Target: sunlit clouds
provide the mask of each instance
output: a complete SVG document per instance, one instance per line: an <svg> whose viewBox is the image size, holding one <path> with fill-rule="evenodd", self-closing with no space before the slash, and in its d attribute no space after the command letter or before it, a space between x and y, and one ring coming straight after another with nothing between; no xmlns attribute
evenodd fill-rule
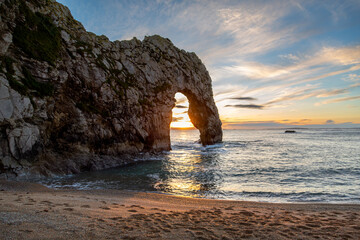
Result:
<svg viewBox="0 0 360 240"><path fill-rule="evenodd" d="M360 99L360 96L356 96L352 97L347 97L339 98L331 99L321 102L320 102L315 105L319 105L326 104L335 103L347 101L356 100Z"/></svg>
<svg viewBox="0 0 360 240"><path fill-rule="evenodd" d="M101 1L89 0L72 1L68 0L59 0L69 7L75 17L83 23L87 30L100 34L105 34L112 40L136 38L141 39L147 35L159 34L170 39L177 46L186 50L195 52L205 64L213 81L214 96L224 128L277 127L293 125L360 126L360 2L355 0L335 1L302 1L298 0L250 1L237 0L215 1L210 0L200 1L181 1L163 0L149 1L107 0ZM186 99L181 97L173 111L173 120L172 127L190 124L186 109ZM325 124L330 118L335 124Z"/></svg>

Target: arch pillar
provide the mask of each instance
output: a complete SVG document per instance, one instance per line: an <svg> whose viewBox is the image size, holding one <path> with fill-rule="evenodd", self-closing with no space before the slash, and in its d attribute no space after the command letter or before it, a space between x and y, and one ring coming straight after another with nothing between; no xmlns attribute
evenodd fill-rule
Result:
<svg viewBox="0 0 360 240"><path fill-rule="evenodd" d="M222 124L219 118L218 111L212 96L202 95L199 96L195 94L190 90L185 90L181 91L188 99L189 103L189 107L188 114L192 123L200 132L200 140L203 146L215 144L222 141L222 130L221 126Z"/></svg>

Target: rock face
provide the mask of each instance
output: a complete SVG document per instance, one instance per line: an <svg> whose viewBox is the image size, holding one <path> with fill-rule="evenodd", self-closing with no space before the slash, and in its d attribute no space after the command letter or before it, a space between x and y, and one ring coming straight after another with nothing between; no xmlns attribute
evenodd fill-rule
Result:
<svg viewBox="0 0 360 240"><path fill-rule="evenodd" d="M222 140L221 122L213 98L211 79L205 67L195 54L186 52L175 47L170 40L156 35L147 37L142 41L136 40L111 42L104 36L98 36L85 30L83 26L72 17L68 9L55 1L47 0L0 0L0 137L0 173L3 177L76 173L81 171L118 166L131 162L129 155L141 152L155 152L170 149L170 125L172 118L172 109L175 105L174 95L179 91L189 99L189 116L195 127L199 129L201 142L205 145L213 144Z"/></svg>

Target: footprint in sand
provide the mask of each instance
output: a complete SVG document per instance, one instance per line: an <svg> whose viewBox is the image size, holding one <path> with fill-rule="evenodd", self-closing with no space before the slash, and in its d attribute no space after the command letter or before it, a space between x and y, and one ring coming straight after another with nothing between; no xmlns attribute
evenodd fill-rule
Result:
<svg viewBox="0 0 360 240"><path fill-rule="evenodd" d="M46 201L42 201L39 203L44 204L52 204L52 202L50 201L44 200Z"/></svg>
<svg viewBox="0 0 360 240"><path fill-rule="evenodd" d="M73 211L75 209L71 208L63 208L63 210L68 211Z"/></svg>
<svg viewBox="0 0 360 240"><path fill-rule="evenodd" d="M102 209L107 210L111 210L111 208L107 207L99 207Z"/></svg>
<svg viewBox="0 0 360 240"><path fill-rule="evenodd" d="M227 210L233 210L234 206L230 206L223 209Z"/></svg>
<svg viewBox="0 0 360 240"><path fill-rule="evenodd" d="M16 202L22 202L23 199L22 198L18 198L18 199L13 200Z"/></svg>
<svg viewBox="0 0 360 240"><path fill-rule="evenodd" d="M144 209L142 206L138 205L132 205L128 208L135 208Z"/></svg>
<svg viewBox="0 0 360 240"><path fill-rule="evenodd" d="M80 207L85 208L90 208L90 205L83 205Z"/></svg>
<svg viewBox="0 0 360 240"><path fill-rule="evenodd" d="M123 229L128 231L132 231L135 229L133 227L129 226L124 226Z"/></svg>
<svg viewBox="0 0 360 240"><path fill-rule="evenodd" d="M127 211L129 212L137 212L137 210L131 209L129 210Z"/></svg>
<svg viewBox="0 0 360 240"><path fill-rule="evenodd" d="M27 206L34 205L33 203L32 203L25 203L22 205L29 205Z"/></svg>

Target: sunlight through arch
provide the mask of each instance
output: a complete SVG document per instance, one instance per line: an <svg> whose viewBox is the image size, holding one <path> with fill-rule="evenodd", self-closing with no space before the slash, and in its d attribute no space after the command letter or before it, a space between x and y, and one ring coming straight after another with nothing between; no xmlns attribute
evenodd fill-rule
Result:
<svg viewBox="0 0 360 240"><path fill-rule="evenodd" d="M181 130L190 129L195 129L195 128L190 119L188 114L189 104L188 100L184 94L180 93L176 93L175 95L176 103L175 107L172 110L172 119L171 126L170 124L171 129L183 129Z"/></svg>

